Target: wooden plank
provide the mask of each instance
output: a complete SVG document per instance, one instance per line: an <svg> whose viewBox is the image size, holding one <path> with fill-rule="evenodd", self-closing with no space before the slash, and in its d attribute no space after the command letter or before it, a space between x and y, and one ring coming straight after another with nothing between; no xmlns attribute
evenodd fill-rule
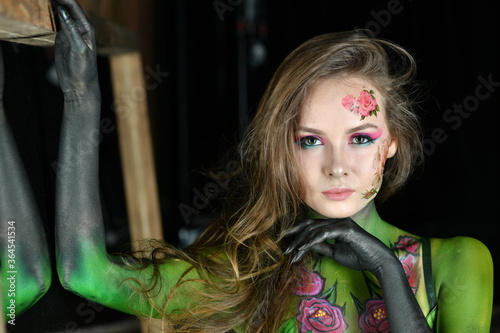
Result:
<svg viewBox="0 0 500 333"><path fill-rule="evenodd" d="M50 0L0 0L0 13L24 23L29 23L39 27L54 31L54 19L52 13L52 8Z"/></svg>
<svg viewBox="0 0 500 333"><path fill-rule="evenodd" d="M54 17L50 0L0 0L0 39L13 42L39 46L52 46L55 40L55 30L56 32Z"/></svg>
<svg viewBox="0 0 500 333"><path fill-rule="evenodd" d="M0 0L0 39L2 40L24 44L46 47L52 47L55 41L56 29L53 10L49 0ZM95 26L96 34L97 51L101 55L108 55L135 51L139 49L140 45L139 38L137 34L122 26L102 18L95 13L89 11L88 16Z"/></svg>
<svg viewBox="0 0 500 333"><path fill-rule="evenodd" d="M147 92L145 88L145 82L140 52L135 52L110 56L110 63L116 115L119 137L129 222L129 227L132 241L151 238L163 239L163 234L154 161L147 103Z"/></svg>

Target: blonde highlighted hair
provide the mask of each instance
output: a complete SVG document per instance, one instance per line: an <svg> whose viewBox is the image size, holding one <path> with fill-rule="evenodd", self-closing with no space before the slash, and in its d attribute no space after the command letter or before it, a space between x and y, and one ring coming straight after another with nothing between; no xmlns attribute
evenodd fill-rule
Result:
<svg viewBox="0 0 500 333"><path fill-rule="evenodd" d="M236 327L244 327L247 332L278 332L285 318L296 281L299 268L282 254L282 233L300 219L306 216L306 208L300 197L301 187L296 160L297 147L295 140L301 109L310 86L322 78L355 76L364 78L373 84L384 97L389 129L398 142L398 149L395 156L386 162L383 184L378 196L383 200L400 189L423 154L419 123L412 109L408 92L415 70L415 62L407 51L391 42L375 38L366 31L345 32L324 34L308 40L288 55L277 70L267 88L252 122L237 150L239 167L237 172L227 179L227 192L219 216L185 253L166 246L156 253L188 261L201 277L194 282L205 287L196 289L196 307L165 317L173 323L174 332L226 332ZM173 292L169 300L177 295Z"/></svg>

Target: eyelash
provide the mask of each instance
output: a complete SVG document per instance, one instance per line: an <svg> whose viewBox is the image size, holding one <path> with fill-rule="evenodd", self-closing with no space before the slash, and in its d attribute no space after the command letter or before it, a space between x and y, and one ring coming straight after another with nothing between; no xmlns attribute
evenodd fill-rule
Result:
<svg viewBox="0 0 500 333"><path fill-rule="evenodd" d="M297 139L296 142L298 144L304 149L310 149L315 147L322 146L326 143L319 137L315 136L304 136L304 137ZM349 143L358 146L367 146L373 143L377 139L363 134L359 134L353 136L349 141ZM314 143L306 142L314 139ZM355 142L360 139L363 142Z"/></svg>
<svg viewBox="0 0 500 333"><path fill-rule="evenodd" d="M373 138L367 135L356 135L351 138L350 143L355 145L362 146L366 146L372 144L376 139ZM359 139L361 139L364 141L360 143L358 143L354 142Z"/></svg>
<svg viewBox="0 0 500 333"><path fill-rule="evenodd" d="M310 149L319 146L324 145L324 141L320 138L316 136L304 136L304 137L298 139L296 142L298 144L304 149ZM316 140L317 141L315 142L320 144L315 144L307 143L305 142L312 139Z"/></svg>

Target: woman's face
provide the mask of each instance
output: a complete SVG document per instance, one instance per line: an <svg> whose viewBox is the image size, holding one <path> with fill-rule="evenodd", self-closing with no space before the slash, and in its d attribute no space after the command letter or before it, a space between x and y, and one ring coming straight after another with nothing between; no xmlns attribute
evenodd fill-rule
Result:
<svg viewBox="0 0 500 333"><path fill-rule="evenodd" d="M328 78L318 82L310 88L303 107L296 140L299 151L299 167L303 189L302 198L308 206L325 217L332 218L340 218L352 216L366 206L376 195L380 188L385 161L396 153L397 146L396 141L391 138L386 121L386 112L382 97L371 83L360 78L338 79Z"/></svg>

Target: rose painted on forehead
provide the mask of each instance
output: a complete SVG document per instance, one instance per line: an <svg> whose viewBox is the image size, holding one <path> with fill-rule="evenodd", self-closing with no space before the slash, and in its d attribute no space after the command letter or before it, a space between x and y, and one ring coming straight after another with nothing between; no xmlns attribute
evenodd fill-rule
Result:
<svg viewBox="0 0 500 333"><path fill-rule="evenodd" d="M360 114L362 121L365 117L373 115L377 116L377 112L379 112L380 108L374 96L375 91L371 90L363 90L360 94L357 99L353 95L349 94L342 99L342 106L346 109L355 114Z"/></svg>
<svg viewBox="0 0 500 333"><path fill-rule="evenodd" d="M356 109L358 108L356 99L355 98L353 95L348 95L342 99L342 106L346 109L352 112ZM357 113L357 112L358 111L354 112Z"/></svg>

